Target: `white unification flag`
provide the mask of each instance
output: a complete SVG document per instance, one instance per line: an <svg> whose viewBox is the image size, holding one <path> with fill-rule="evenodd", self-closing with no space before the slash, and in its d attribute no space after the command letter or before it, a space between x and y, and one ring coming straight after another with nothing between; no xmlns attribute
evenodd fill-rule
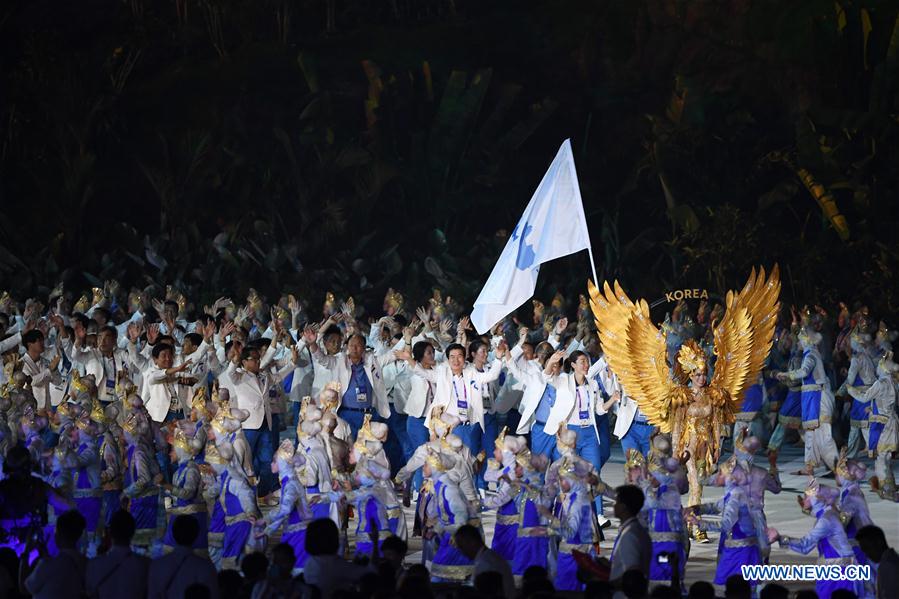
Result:
<svg viewBox="0 0 899 599"><path fill-rule="evenodd" d="M474 305L470 320L481 335L528 300L534 293L541 263L590 248L589 236L571 148L570 140L565 140L512 233L492 272Z"/></svg>

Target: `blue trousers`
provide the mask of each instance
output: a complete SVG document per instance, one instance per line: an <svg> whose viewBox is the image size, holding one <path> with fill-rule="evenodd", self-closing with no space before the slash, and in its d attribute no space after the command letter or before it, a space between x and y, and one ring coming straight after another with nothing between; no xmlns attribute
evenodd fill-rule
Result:
<svg viewBox="0 0 899 599"><path fill-rule="evenodd" d="M600 441L599 447L600 453L600 468L609 460L611 452L611 440L608 415L606 414L596 416L597 432L598 430Z"/></svg>
<svg viewBox="0 0 899 599"><path fill-rule="evenodd" d="M406 456L406 460L410 459L415 450L420 446L428 443L430 436L430 431L424 426L425 418L419 418L408 416L406 422L406 436L409 442L409 452ZM415 471L413 479L413 487L416 491L422 486L423 476L421 468Z"/></svg>
<svg viewBox="0 0 899 599"><path fill-rule="evenodd" d="M453 432L471 452L472 456L476 456L481 451L483 435L483 431L478 423L468 423L459 425L454 428Z"/></svg>
<svg viewBox="0 0 899 599"><path fill-rule="evenodd" d="M499 434L501 415L484 413L484 426L485 426L481 443L481 448L488 453L488 457L492 455L496 440ZM478 488L483 489L487 487L484 475L487 465L486 459L476 477L476 484Z"/></svg>
<svg viewBox="0 0 899 599"><path fill-rule="evenodd" d="M281 414L271 414L272 422L272 429L270 433L273 450L276 450L280 443L280 426Z"/></svg>
<svg viewBox="0 0 899 599"><path fill-rule="evenodd" d="M547 434L544 431L545 423L534 422L530 432L530 443L531 451L535 454L542 454L553 460L556 453L556 436Z"/></svg>
<svg viewBox="0 0 899 599"><path fill-rule="evenodd" d="M295 429L299 423L299 417L301 402L298 401L294 402L290 402L290 425Z"/></svg>
<svg viewBox="0 0 899 599"><path fill-rule="evenodd" d="M244 433L253 455L253 467L258 479L257 492L259 496L265 496L271 493L276 487L277 482L271 471L271 464L273 457L272 435L267 424L264 420L262 426L258 429L244 429Z"/></svg>
<svg viewBox="0 0 899 599"><path fill-rule="evenodd" d="M342 407L338 409L337 415L348 423L354 440L358 437L358 432L361 428L364 422L364 413L353 410L350 410ZM376 413L372 413L372 421L376 421L377 417Z"/></svg>
<svg viewBox="0 0 899 599"><path fill-rule="evenodd" d="M407 460L408 438L406 434L406 423L407 415L397 413L391 403L391 413L387 420L388 430L388 437L384 449L390 463L391 477L394 477Z"/></svg>
<svg viewBox="0 0 899 599"><path fill-rule="evenodd" d="M635 449L641 453L644 457L649 455L650 449L650 439L655 427L652 424L633 421L626 434L622 437L621 442L622 448L626 455L628 449Z"/></svg>

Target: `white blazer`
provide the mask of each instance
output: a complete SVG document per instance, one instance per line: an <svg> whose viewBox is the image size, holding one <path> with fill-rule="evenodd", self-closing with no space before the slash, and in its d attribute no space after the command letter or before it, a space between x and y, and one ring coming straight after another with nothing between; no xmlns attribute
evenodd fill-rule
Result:
<svg viewBox="0 0 899 599"><path fill-rule="evenodd" d="M86 375L93 375L95 380L100 401L109 402L117 400L114 388L110 389L106 388L106 377L110 377L112 381L116 379L118 371L127 370L132 377L143 369L141 364L135 362L126 350L117 347L113 351L114 372L108 371L111 366L104 369L105 361L100 350L90 347L75 348L72 344L70 351L72 363L82 367Z"/></svg>
<svg viewBox="0 0 899 599"><path fill-rule="evenodd" d="M23 365L22 370L24 374L31 377L31 386L33 395L37 403L37 409L49 409L52 403L51 398L51 383L60 383L60 377L58 372L49 370L49 362L45 357L40 356L37 361L33 360L27 352L22 357Z"/></svg>
<svg viewBox="0 0 899 599"><path fill-rule="evenodd" d="M410 388L404 408L407 415L417 418L421 418L426 416L428 396L430 393L432 400L435 387L433 383L420 375L414 374L414 369L409 369L412 374L409 382Z"/></svg>
<svg viewBox="0 0 899 599"><path fill-rule="evenodd" d="M502 361L495 359L487 370L481 372L468 362L464 367L462 373L462 377L467 387L468 403L468 417L470 422L479 424L484 431L484 410L481 389L481 385L497 380L502 369ZM413 368L413 373L429 381L435 386L433 406L448 406L453 399L452 387L453 373L448 363L442 363L429 370L422 369L419 364ZM430 411L426 416L425 426L430 424Z"/></svg>
<svg viewBox="0 0 899 599"><path fill-rule="evenodd" d="M143 374L143 382L141 390L141 397L149 414L154 421L160 423L164 421L169 412L173 395L179 400L186 415L190 410L190 405L186 405L179 392L177 383L163 381L166 377L164 370L153 364Z"/></svg>
<svg viewBox="0 0 899 599"><path fill-rule="evenodd" d="M260 371L258 375L254 375L241 368L230 369L220 377L220 384L229 390L232 404L236 402L236 407L249 412L249 417L242 424L242 428L254 430L261 428L264 419L270 430L272 426L272 401L278 401L279 393L278 385L286 375L294 370L295 364L291 361L282 368ZM270 364L276 350L270 346L260 360L260 364Z"/></svg>
<svg viewBox="0 0 899 599"><path fill-rule="evenodd" d="M508 363L510 374L523 382L524 388L520 403L521 419L516 434L521 435L529 433L535 421L534 415L547 385L543 375L543 369L537 360L525 360L518 346L512 349L515 358ZM520 354L515 357L515 353Z"/></svg>
<svg viewBox="0 0 899 599"><path fill-rule="evenodd" d="M548 378L546 382L553 385L557 391L556 400L551 410L544 430L546 434L552 435L556 434L561 424L567 423L572 410L575 406L576 390L575 375L571 373L562 373ZM595 409L590 412L590 419L599 441L599 435L596 426L596 414L601 415L607 413L603 408L604 402L597 382L588 374L585 383L589 388L594 398Z"/></svg>
<svg viewBox="0 0 899 599"><path fill-rule="evenodd" d="M387 419L390 415L390 408L382 374L382 365L394 359L391 351L376 357L372 351L365 351L363 362L365 373L372 387L372 406L382 418ZM314 361L335 374L334 379L339 382L341 389L338 406L342 403L343 392L348 388L352 373L352 366L345 352L329 356L324 354L319 347L313 354Z"/></svg>

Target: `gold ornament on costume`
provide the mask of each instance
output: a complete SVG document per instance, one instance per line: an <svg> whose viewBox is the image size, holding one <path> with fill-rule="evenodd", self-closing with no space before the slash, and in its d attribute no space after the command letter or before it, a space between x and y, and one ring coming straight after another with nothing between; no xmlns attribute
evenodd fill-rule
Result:
<svg viewBox="0 0 899 599"><path fill-rule="evenodd" d="M516 463L526 470L531 467L531 463L532 455L529 449L525 448L515 456Z"/></svg>
<svg viewBox="0 0 899 599"><path fill-rule="evenodd" d="M561 293L557 292L553 298L551 304L552 308L556 310L561 310L564 305L564 298Z"/></svg>
<svg viewBox="0 0 899 599"><path fill-rule="evenodd" d="M177 426L175 426L173 433L173 446L191 455L196 454L196 449L192 446L191 441L187 436L183 429Z"/></svg>
<svg viewBox="0 0 899 599"><path fill-rule="evenodd" d="M143 305L143 296L141 292L136 290L132 290L128 296L128 303L130 308L132 312L137 311L141 309Z"/></svg>
<svg viewBox="0 0 899 599"><path fill-rule="evenodd" d="M140 423L138 418L136 414L132 413L127 416L122 424L123 431L129 434L133 435L137 433L140 427Z"/></svg>
<svg viewBox="0 0 899 599"><path fill-rule="evenodd" d="M230 400L219 401L216 413L211 422L211 425L214 431L218 434L223 434L227 432L224 426L226 419L231 417L230 410Z"/></svg>
<svg viewBox="0 0 899 599"><path fill-rule="evenodd" d="M327 291L325 295L323 310L326 314L330 314L336 311L336 298L333 292Z"/></svg>
<svg viewBox="0 0 899 599"><path fill-rule="evenodd" d="M448 469L441 456L440 452L436 451L429 447L428 450L428 455L426 460L428 465L435 471L440 472L444 472L448 470Z"/></svg>
<svg viewBox="0 0 899 599"><path fill-rule="evenodd" d="M807 497L813 498L817 496L820 490L820 483L815 477L811 477L804 492Z"/></svg>
<svg viewBox="0 0 899 599"><path fill-rule="evenodd" d="M840 451L838 460L834 469L834 473L839 476L844 480L849 480L853 478L851 475L849 467L848 458L847 447L843 446Z"/></svg>
<svg viewBox="0 0 899 599"><path fill-rule="evenodd" d="M501 451L504 449L504 442L508 429L505 425L495 440L495 448Z"/></svg>
<svg viewBox="0 0 899 599"><path fill-rule="evenodd" d="M397 312L401 310L403 306L404 302L404 298L402 294L390 288L385 299L388 306Z"/></svg>
<svg viewBox="0 0 899 599"><path fill-rule="evenodd" d="M89 302L87 295L82 295L77 301L73 307L73 313L85 313L88 309L90 307Z"/></svg>
<svg viewBox="0 0 899 599"><path fill-rule="evenodd" d="M694 389L672 375L667 360L666 334L652 323L648 304L644 299L634 303L616 281L611 287L606 281L601 292L592 282L588 282L588 290L602 349L610 368L650 422L663 433L672 433L672 454L679 456L686 450L691 454L687 466L690 489L689 506L701 501L700 466L715 464L720 452L719 430L734 422L745 392L757 378L770 352L779 306L779 268L775 265L768 277L763 269L752 271L744 287L738 292L729 291L726 297L726 313L714 329L714 352L717 357L714 375L705 387ZM704 355L692 344L678 353L677 364L691 372L704 366Z"/></svg>
<svg viewBox="0 0 899 599"><path fill-rule="evenodd" d="M638 468L643 468L646 464L645 458L641 452L635 449L629 448L626 453L625 469Z"/></svg>
<svg viewBox="0 0 899 599"><path fill-rule="evenodd" d="M254 288L250 288L247 298L247 304L251 311L251 315L256 313L260 309L262 305L262 300L258 293Z"/></svg>
<svg viewBox="0 0 899 599"><path fill-rule="evenodd" d="M432 320L443 320L446 315L446 306L442 301L440 291L435 288L433 297L428 300L431 307L431 316Z"/></svg>
<svg viewBox="0 0 899 599"><path fill-rule="evenodd" d="M565 457L560 465L559 470L559 476L573 478L571 477L576 477L577 471L577 464L576 460L571 457Z"/></svg>
<svg viewBox="0 0 899 599"><path fill-rule="evenodd" d="M90 420L91 420L100 424L106 424L108 421L106 417L104 409L102 405L98 400L94 399L92 402L92 406L91 411L89 416Z"/></svg>
<svg viewBox="0 0 899 599"><path fill-rule="evenodd" d="M59 282L51 291L48 297L50 299L58 298L62 296L64 291L64 282ZM0 300L0 303L2 303L2 300Z"/></svg>
<svg viewBox="0 0 899 599"><path fill-rule="evenodd" d="M684 342L677 354L677 361L683 371L688 375L698 372L706 372L707 366L705 356L702 350L695 341L691 339Z"/></svg>
<svg viewBox="0 0 899 599"><path fill-rule="evenodd" d="M227 462L220 454L217 446L213 443L207 444L204 456L205 462L211 464L227 464Z"/></svg>
<svg viewBox="0 0 899 599"><path fill-rule="evenodd" d="M284 439L277 448L275 455L276 460L281 460L287 462L293 459L295 452L293 442L289 439Z"/></svg>
<svg viewBox="0 0 899 599"><path fill-rule="evenodd" d="M75 368L71 372L71 377L70 390L75 394L84 393L89 392L89 388L81 377L79 373Z"/></svg>
<svg viewBox="0 0 899 599"><path fill-rule="evenodd" d="M191 400L191 408L197 412L200 419L208 420L209 414L206 403L206 388L204 384L195 391Z"/></svg>

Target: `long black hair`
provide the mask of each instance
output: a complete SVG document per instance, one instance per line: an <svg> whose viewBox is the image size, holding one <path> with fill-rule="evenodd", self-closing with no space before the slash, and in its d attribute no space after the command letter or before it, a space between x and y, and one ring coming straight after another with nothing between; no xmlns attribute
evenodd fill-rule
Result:
<svg viewBox="0 0 899 599"><path fill-rule="evenodd" d="M580 356L586 356L589 362L589 357L584 351L576 350L569 355L565 361L564 366L565 372L569 373L573 372L573 364L577 361Z"/></svg>

